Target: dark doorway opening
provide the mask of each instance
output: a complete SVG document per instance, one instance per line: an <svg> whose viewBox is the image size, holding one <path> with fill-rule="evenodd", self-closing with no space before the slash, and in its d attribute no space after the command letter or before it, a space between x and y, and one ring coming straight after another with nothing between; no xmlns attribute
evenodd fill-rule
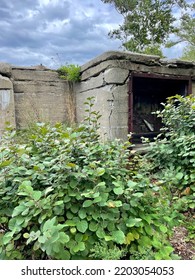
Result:
<svg viewBox="0 0 195 280"><path fill-rule="evenodd" d="M166 102L166 98L177 94L185 96L190 93L190 79L185 77L170 77L157 75L143 74L134 73L131 77L130 84L129 111L129 132L133 132L133 139L132 139L134 143L141 143L141 137L147 137L151 139L155 137L159 132L162 125L160 118L158 118L152 113L162 109L161 103Z"/></svg>

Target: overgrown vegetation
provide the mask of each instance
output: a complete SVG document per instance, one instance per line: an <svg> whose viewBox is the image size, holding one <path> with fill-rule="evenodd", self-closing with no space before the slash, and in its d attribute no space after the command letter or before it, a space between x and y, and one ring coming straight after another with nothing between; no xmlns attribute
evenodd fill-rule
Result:
<svg viewBox="0 0 195 280"><path fill-rule="evenodd" d="M150 173L153 169L159 177L163 179L164 184L166 184L167 188L171 192L176 208L176 204L179 209L185 211L189 208L194 211L195 207L195 98L191 96L184 97L177 95L169 98L161 112L157 112L157 116L161 118L165 126L161 130L162 134L158 136L154 144L151 145L151 149L147 156L150 160L152 164L150 167Z"/></svg>
<svg viewBox="0 0 195 280"><path fill-rule="evenodd" d="M155 158L157 148L156 146L148 159L142 159L135 155L130 154L131 144L115 141L101 144L98 133L100 115L93 111L93 98L89 98L86 103L87 107L85 122L77 127L66 127L61 124L52 125L39 123L34 126L34 130L24 132L8 131L1 142L0 157L0 259L177 259L169 240L172 228L183 219L178 210L178 203L174 199L176 194L181 195L182 191L186 190L186 183L178 194L176 181L174 186L170 184L162 170L168 170L169 166L158 165L159 158ZM186 195L187 204L192 211L193 186L192 179L193 170L183 174L183 167L176 172L176 180L182 180L188 175L190 179L190 196ZM170 98L171 105L165 105L164 112L160 113L166 120L170 117L169 128L177 124L171 120L171 114L176 110L184 110L184 106L175 106L175 101ZM185 134L191 133L191 114L187 108L188 115L184 116L188 123ZM167 141L174 133L165 129ZM170 155L164 155L160 144L159 149L162 158ZM146 168L145 160L150 161L150 170ZM190 161L193 157L189 154L188 158L193 168L195 163ZM194 151L188 142L189 153ZM171 154L173 161L176 156L173 150ZM159 181L159 171L163 176ZM192 114L194 108L192 104Z"/></svg>
<svg viewBox="0 0 195 280"><path fill-rule="evenodd" d="M66 64L68 65L61 66L61 67L57 69L58 74L59 72L60 78L70 81L72 81L76 82L80 81L80 66L72 64Z"/></svg>

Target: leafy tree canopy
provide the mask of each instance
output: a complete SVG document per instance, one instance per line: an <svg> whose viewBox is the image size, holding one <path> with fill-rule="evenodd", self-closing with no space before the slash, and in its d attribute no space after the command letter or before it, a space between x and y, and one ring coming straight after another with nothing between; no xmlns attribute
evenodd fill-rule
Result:
<svg viewBox="0 0 195 280"><path fill-rule="evenodd" d="M195 47L191 46L188 46L184 48L183 53L181 57L182 60L195 61Z"/></svg>
<svg viewBox="0 0 195 280"><path fill-rule="evenodd" d="M191 36L194 36L194 20L186 13L189 8L194 9L193 5L188 3L184 0L101 0L105 3L109 3L114 5L116 9L124 18L123 24L119 26L119 28L114 30L109 33L110 37L121 39L123 47L128 50L136 52L157 54L158 55L162 55L161 46L165 45L168 40L170 34L176 34L180 40L191 40ZM173 11L176 7L180 15L180 19L175 17ZM183 29L178 28L175 21L182 20L181 23ZM186 24L190 33L189 35L185 32Z"/></svg>

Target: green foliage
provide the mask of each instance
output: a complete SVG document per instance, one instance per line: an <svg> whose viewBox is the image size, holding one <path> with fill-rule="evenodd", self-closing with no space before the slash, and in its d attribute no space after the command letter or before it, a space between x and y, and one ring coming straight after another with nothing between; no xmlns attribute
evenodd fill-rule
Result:
<svg viewBox="0 0 195 280"><path fill-rule="evenodd" d="M100 242L102 243L95 243L93 247L90 251L90 257L91 259L110 260L116 260L123 259L121 258L127 254L127 251L124 249L121 250L120 248L116 246L116 245L111 248L108 247L108 242L104 241Z"/></svg>
<svg viewBox="0 0 195 280"><path fill-rule="evenodd" d="M195 46L187 46L189 47L185 47L183 51L183 53L181 59L189 61L195 61Z"/></svg>
<svg viewBox="0 0 195 280"><path fill-rule="evenodd" d="M152 183L149 177L139 173L140 165L138 158L129 157L130 143L121 143L117 141L105 143L101 143L97 132L99 128L98 120L99 114L93 111L93 99L89 98L86 103L87 107L85 122L77 127L72 128L57 124L53 127L47 124L39 123L34 127L34 131L27 132L28 137L19 137L19 143L17 139L17 132L11 131L6 134L1 142L0 155L0 259L80 259L101 258L110 259L112 253L114 258L125 258L134 259L134 254L144 255L145 250L150 253L150 257L156 259L171 259L173 250L167 239L176 216L176 212L170 212L168 198L160 199L161 191L158 186Z"/></svg>
<svg viewBox="0 0 195 280"><path fill-rule="evenodd" d="M71 81L77 82L80 81L80 66L72 64L68 64L63 66L62 66L57 70L60 75L61 78L66 80Z"/></svg>
<svg viewBox="0 0 195 280"><path fill-rule="evenodd" d="M195 61L195 31L194 33L195 27L195 20L194 16L195 10L195 4L192 4L190 9L190 13L186 13L182 15L180 23L180 25L176 31L175 32L175 33L177 40L168 42L166 45L167 47L171 47L182 42L184 42L187 44L183 50L183 52L181 58L181 59L191 61Z"/></svg>
<svg viewBox="0 0 195 280"><path fill-rule="evenodd" d="M186 9L186 1L182 0L183 1L168 0L164 1L144 0L140 1L124 0L101 0L106 3L114 4L118 12L124 17L124 21L122 25L117 29L109 33L110 36L121 40L123 45L127 50L149 54L157 54L162 56L162 52L160 47L165 44L170 34L171 34L177 31L175 25L176 19L173 13L173 7L177 5L177 10L182 11Z"/></svg>
<svg viewBox="0 0 195 280"><path fill-rule="evenodd" d="M191 13L186 13L182 15L180 22L180 26L176 29L175 34L177 36L178 40L169 42L168 44L170 44L170 47L177 44L181 42L185 42L191 47L195 47L195 31L194 33L195 27L195 20L194 16L195 8L195 4L193 4L189 7L191 8Z"/></svg>
<svg viewBox="0 0 195 280"><path fill-rule="evenodd" d="M161 112L157 112L158 116L162 118L164 125L162 129L162 134L157 137L155 143L151 144L151 149L148 155L147 155L153 166L153 170L158 171L160 174L161 179L163 179L164 183L167 187L171 191L175 209L184 211L188 209L194 210L195 206L195 98L191 96L184 97L178 95L168 98L167 104L163 104L164 108Z"/></svg>

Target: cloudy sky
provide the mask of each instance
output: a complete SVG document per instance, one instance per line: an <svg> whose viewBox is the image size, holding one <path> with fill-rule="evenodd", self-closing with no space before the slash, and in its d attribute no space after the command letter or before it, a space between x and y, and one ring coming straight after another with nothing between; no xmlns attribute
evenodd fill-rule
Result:
<svg viewBox="0 0 195 280"><path fill-rule="evenodd" d="M111 30L117 27L122 22L122 18L111 5L105 4L100 0L0 0L0 61L7 62L16 65L29 65L27 66L42 64L52 68L56 68L65 63L72 63L81 65L108 50L120 50L120 41L109 38L107 34ZM165 54L171 57L175 51ZM178 52L182 50L177 49Z"/></svg>

